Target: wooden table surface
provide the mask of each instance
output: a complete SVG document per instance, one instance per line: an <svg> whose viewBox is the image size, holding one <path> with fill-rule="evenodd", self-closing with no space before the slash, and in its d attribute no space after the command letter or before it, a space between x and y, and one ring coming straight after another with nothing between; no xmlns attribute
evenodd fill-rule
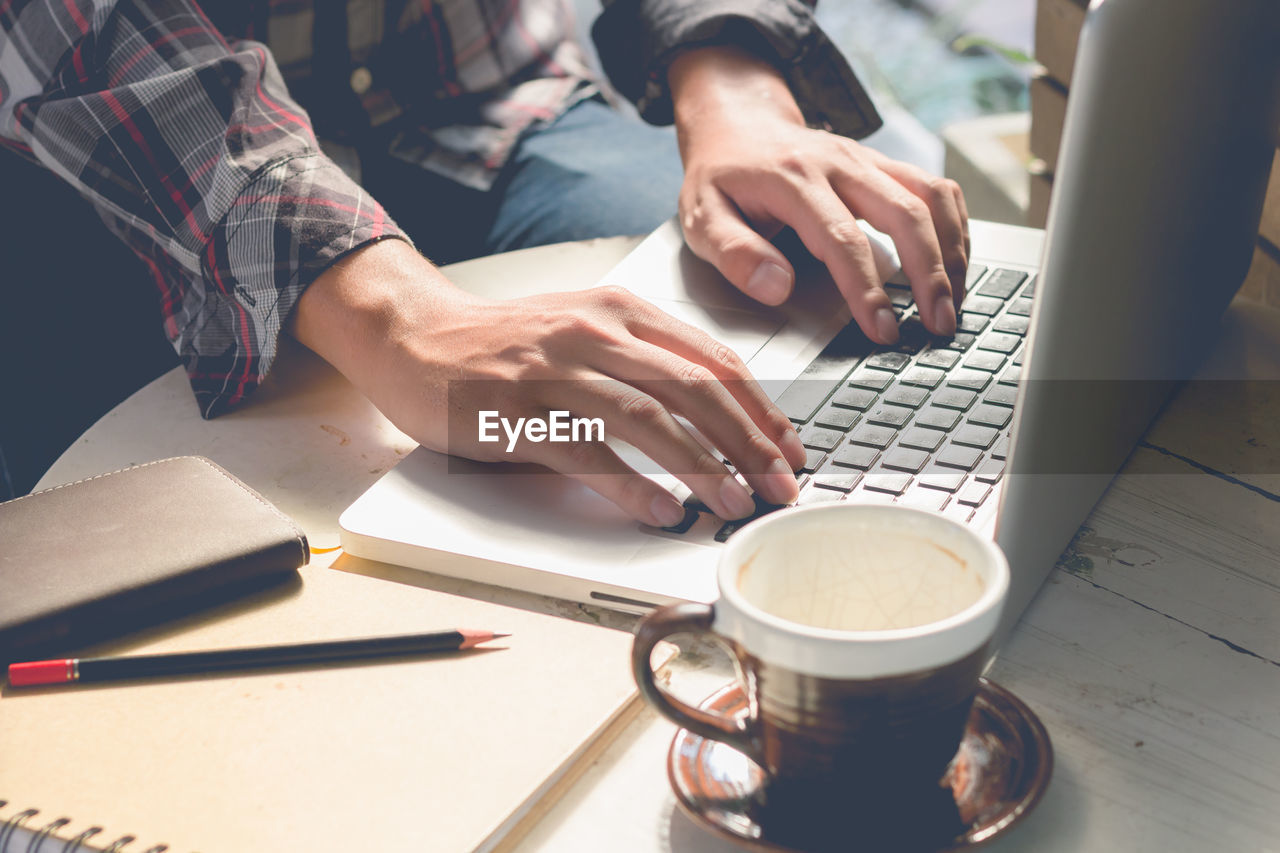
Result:
<svg viewBox="0 0 1280 853"><path fill-rule="evenodd" d="M1052 736L1058 760L1048 793L1031 817L987 848L994 851L1231 851L1280 849L1280 422L1280 311L1238 302L1229 310L1201 379L1178 392L1092 514L1005 646L990 674L1036 710ZM66 451L40 482L39 489L138 462L188 453L207 455L242 478L299 521L316 547L338 545L337 515L413 446L334 370L299 346L285 342L277 366L250 406L211 422L201 420L180 368L160 377L102 418ZM726 851L739 849L704 832L678 812L666 782L665 759L675 728L647 712L596 762L519 847L528 851ZM448 272L460 284L516 274L545 280L548 290L590 286L636 243L631 237L539 248L455 265ZM335 567L629 629L631 616L341 556ZM727 677L721 662L696 657L677 670L677 690L692 699L708 693Z"/></svg>

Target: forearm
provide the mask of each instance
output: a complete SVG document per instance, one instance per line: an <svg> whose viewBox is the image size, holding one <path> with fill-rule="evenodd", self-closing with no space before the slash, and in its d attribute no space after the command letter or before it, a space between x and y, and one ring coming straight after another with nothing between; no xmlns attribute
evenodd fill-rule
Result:
<svg viewBox="0 0 1280 853"><path fill-rule="evenodd" d="M812 18L811 2L780 3L775 0L605 0L603 13L591 31L600 56L616 89L635 102L644 118L658 124L671 122L673 107L669 82L669 66L692 50L713 46L737 46L764 58L786 82L810 125L830 127L839 134L858 139L877 129L882 123L865 91L842 55Z"/></svg>
<svg viewBox="0 0 1280 853"><path fill-rule="evenodd" d="M213 416L244 399L268 371L276 350L276 336L300 293L338 257L367 242L400 233L378 205L319 151L306 114L291 100L273 60L262 44L229 44L190 0L124 0L114 3L15 3L0 15L0 137L68 181L98 209L107 225L143 259L160 291L166 332L185 362L202 414ZM132 285L132 281L109 278L111 286Z"/></svg>
<svg viewBox="0 0 1280 853"><path fill-rule="evenodd" d="M803 125L804 117L784 78L772 64L740 48L728 46L712 46L685 50L671 62L668 72L668 80L673 99L675 123L684 155L690 136L721 115L764 109L790 122Z"/></svg>

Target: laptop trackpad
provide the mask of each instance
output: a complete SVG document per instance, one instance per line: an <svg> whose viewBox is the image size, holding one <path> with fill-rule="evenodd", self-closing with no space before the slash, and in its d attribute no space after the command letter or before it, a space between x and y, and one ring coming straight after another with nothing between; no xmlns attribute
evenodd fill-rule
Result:
<svg viewBox="0 0 1280 853"><path fill-rule="evenodd" d="M745 362L749 362L781 327L786 319L779 313L754 313L727 307L715 307L677 300L645 297L648 302L674 317L705 332L731 349Z"/></svg>

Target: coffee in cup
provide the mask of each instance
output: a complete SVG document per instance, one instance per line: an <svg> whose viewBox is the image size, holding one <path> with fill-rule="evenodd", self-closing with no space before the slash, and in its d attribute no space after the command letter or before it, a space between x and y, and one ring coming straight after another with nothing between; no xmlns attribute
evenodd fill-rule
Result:
<svg viewBox="0 0 1280 853"><path fill-rule="evenodd" d="M703 737L727 743L755 761L764 770L767 814L759 816L777 841L806 849L840 848L852 840L871 849L925 849L954 835L958 822L952 797L939 783L959 745L1007 592L1010 570L997 546L964 526L933 513L900 507L836 503L777 511L740 529L721 551L717 577L720 597L713 605L683 604L662 608L642 620L633 651L634 674L643 696L670 720ZM747 701L747 715L729 718L687 705L660 689L654 681L649 657L659 640L680 633L709 633L725 642L733 654Z"/></svg>

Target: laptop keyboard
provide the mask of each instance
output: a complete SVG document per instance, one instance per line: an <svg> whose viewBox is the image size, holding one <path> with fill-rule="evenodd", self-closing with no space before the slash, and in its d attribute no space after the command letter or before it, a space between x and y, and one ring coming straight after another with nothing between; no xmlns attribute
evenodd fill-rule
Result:
<svg viewBox="0 0 1280 853"><path fill-rule="evenodd" d="M864 503L891 503L932 510L966 523L989 498L1004 472L1014 404L1036 278L1022 271L971 264L968 271L968 292L957 319L957 333L951 339L930 335L917 316L910 288L899 275L885 285L900 322L900 340L892 346L876 346L852 322L839 333L776 400L777 405L796 424L808 457L798 477L800 489L797 505L843 500ZM713 537L722 543L747 522L780 508L756 496L756 511L750 517L723 523ZM685 501L686 519L665 531L683 535L709 508L693 495Z"/></svg>

